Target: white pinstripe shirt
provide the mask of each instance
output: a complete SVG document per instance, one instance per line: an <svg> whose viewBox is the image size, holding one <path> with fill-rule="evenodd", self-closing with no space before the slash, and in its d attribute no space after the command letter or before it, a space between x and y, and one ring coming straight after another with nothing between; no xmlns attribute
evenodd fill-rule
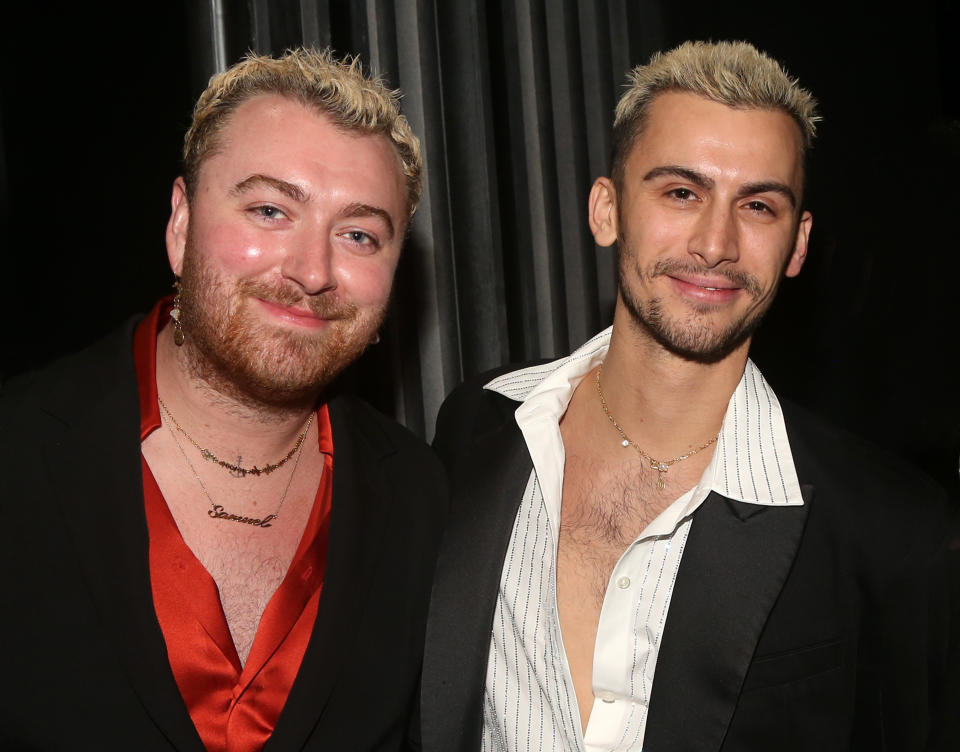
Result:
<svg viewBox="0 0 960 752"><path fill-rule="evenodd" d="M594 702L584 734L580 729L578 705L562 641L556 601L556 559L565 453L558 424L579 381L606 356L612 329L606 329L565 359L499 376L484 387L521 402L515 414L533 460L533 468L520 505L502 574L492 633L485 692L482 749L486 752L641 750L661 636L693 513L712 490L739 501L767 505L799 505L803 503L779 403L755 365L748 359L743 376L729 402L715 452L697 485L666 508L621 555L608 583L599 621L593 668Z"/></svg>

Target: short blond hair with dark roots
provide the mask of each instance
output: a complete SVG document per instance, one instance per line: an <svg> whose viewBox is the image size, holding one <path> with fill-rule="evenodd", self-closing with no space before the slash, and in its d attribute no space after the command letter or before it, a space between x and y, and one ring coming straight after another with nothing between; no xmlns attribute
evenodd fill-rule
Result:
<svg viewBox="0 0 960 752"><path fill-rule="evenodd" d="M329 117L336 126L348 132L386 137L393 146L406 181L406 206L409 219L417 209L422 189L422 162L419 142L400 110L400 93L387 87L382 79L365 75L358 57L337 59L329 49L319 50L298 47L277 58L248 53L245 58L225 71L214 75L195 105L192 122L185 136L183 152L184 179L188 197L193 195L202 163L218 150L221 133L240 104L256 96L271 94L284 96L312 108Z"/></svg>
<svg viewBox="0 0 960 752"><path fill-rule="evenodd" d="M746 42L718 42L688 41L665 53L656 52L647 65L635 67L629 74L629 87L618 103L614 120L611 174L614 185L619 189L623 184L625 164L644 127L651 104L658 94L669 92L691 93L736 109L780 110L792 117L801 131L803 156L811 146L816 133L816 123L821 119L816 113L817 103L811 93L800 87L797 79L791 78L779 63Z"/></svg>

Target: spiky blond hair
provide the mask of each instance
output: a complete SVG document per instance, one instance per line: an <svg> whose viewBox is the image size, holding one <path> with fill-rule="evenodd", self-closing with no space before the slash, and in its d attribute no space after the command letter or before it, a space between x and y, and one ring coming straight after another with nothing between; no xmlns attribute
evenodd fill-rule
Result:
<svg viewBox="0 0 960 752"><path fill-rule="evenodd" d="M193 195L201 164L218 149L220 135L234 112L244 101L263 94L277 94L317 109L346 131L387 137L397 154L406 182L406 204L409 217L416 211L422 189L420 144L400 110L398 91L390 90L380 78L365 75L358 57L337 59L329 49L321 50L298 48L290 50L278 58L248 53L245 58L222 73L214 75L195 105L192 123L185 136L183 153L184 175L188 197Z"/></svg>
<svg viewBox="0 0 960 752"><path fill-rule="evenodd" d="M688 41L665 53L655 53L647 65L634 68L629 75L629 88L618 102L614 121L611 171L614 184L621 188L626 160L644 127L651 104L658 94L670 91L691 93L734 108L780 110L794 118L801 132L803 153L810 148L816 133L816 124L820 119L816 112L817 103L811 93L800 86L776 61L746 42L717 42Z"/></svg>

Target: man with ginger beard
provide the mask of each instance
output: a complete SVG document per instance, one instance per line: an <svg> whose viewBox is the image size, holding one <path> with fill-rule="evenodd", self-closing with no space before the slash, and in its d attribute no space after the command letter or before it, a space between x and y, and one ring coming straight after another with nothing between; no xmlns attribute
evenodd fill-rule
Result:
<svg viewBox="0 0 960 752"><path fill-rule="evenodd" d="M20 519L0 554L5 613L0 629L12 678L0 704L0 747L42 749L230 750L289 749L399 750L414 732L426 605L445 500L444 472L423 443L358 400L334 393L330 381L378 338L404 236L420 195L420 146L399 110L397 94L328 54L297 49L279 59L251 56L212 80L198 101L184 147L184 174L174 182L166 241L177 293L89 350L7 385L0 404L0 485L5 515Z"/></svg>
<svg viewBox="0 0 960 752"><path fill-rule="evenodd" d="M423 668L422 739L426 752L627 752L956 750L955 626L950 626L944 494L918 472L780 400L748 357L749 341L784 277L797 276L806 259L812 216L803 208L804 158L817 122L814 99L773 60L745 43L687 43L634 70L616 113L611 177L597 178L589 195L588 222L599 246L618 245L619 288L612 326L561 360L484 374L455 390L441 407L434 444L451 478L451 508L432 596Z"/></svg>

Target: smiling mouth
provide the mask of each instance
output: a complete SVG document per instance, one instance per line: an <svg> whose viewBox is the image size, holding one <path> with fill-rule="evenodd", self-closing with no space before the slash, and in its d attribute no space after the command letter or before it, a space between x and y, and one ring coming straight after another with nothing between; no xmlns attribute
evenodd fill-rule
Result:
<svg viewBox="0 0 960 752"><path fill-rule="evenodd" d="M297 326L315 329L324 327L339 316L334 315L326 315L308 308L293 306L257 297L257 302L274 318Z"/></svg>
<svg viewBox="0 0 960 752"><path fill-rule="evenodd" d="M734 284L730 281L708 280L694 277L666 275L679 295L700 305L722 305L730 303L739 298L743 288Z"/></svg>
<svg viewBox="0 0 960 752"><path fill-rule="evenodd" d="M709 291L724 292L732 292L741 289L738 285L727 282L726 284L716 281L711 280L709 281L681 276L667 275L671 279L686 285Z"/></svg>

